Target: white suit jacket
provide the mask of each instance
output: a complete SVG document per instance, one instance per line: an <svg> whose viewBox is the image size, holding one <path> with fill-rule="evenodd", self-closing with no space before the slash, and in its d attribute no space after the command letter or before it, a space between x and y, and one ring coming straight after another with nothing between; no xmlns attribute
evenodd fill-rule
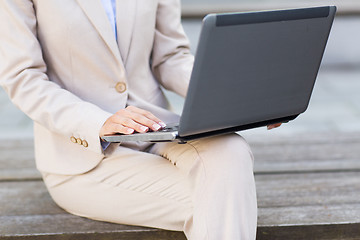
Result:
<svg viewBox="0 0 360 240"><path fill-rule="evenodd" d="M77 174L92 170L104 157L99 138L99 132L105 120L117 111L129 105L135 105L150 111L166 122L174 121L177 116L167 110L168 104L161 90L160 85L185 97L193 61L189 48L189 44L180 22L180 0L117 0L118 44L100 0L0 0L0 82L12 101L34 121L35 151L37 166L40 171L61 174Z"/></svg>

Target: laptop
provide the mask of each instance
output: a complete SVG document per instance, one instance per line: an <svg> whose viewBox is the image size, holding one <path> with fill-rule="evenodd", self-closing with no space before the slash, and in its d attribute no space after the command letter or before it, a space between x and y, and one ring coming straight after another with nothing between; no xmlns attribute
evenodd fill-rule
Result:
<svg viewBox="0 0 360 240"><path fill-rule="evenodd" d="M117 134L103 137L106 142L120 142L137 141L152 142L177 141L184 143L190 140L249 129L293 120L307 109L333 21L336 10L335 5L309 8L253 12L217 14L209 14L204 18L193 69L188 90L179 124L170 124L165 128L157 132L137 133L126 135Z"/></svg>

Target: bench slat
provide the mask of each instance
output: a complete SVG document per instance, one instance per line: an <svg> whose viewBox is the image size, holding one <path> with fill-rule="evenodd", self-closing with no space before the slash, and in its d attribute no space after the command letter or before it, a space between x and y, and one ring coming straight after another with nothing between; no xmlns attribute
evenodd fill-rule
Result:
<svg viewBox="0 0 360 240"><path fill-rule="evenodd" d="M13 180L34 179L32 180L40 179L41 177L40 173L36 170L35 165L34 154L34 150L33 139L14 140L16 139L7 140L1 139L0 142L0 181Z"/></svg>
<svg viewBox="0 0 360 240"><path fill-rule="evenodd" d="M360 224L344 224L330 225L324 224L326 225L315 225L285 226L263 227L258 228L257 236L256 240L285 240L283 239L300 240L310 239L319 240L358 240L360 235Z"/></svg>
<svg viewBox="0 0 360 240"><path fill-rule="evenodd" d="M151 232L162 231L157 229L142 227L125 225L102 222L92 220L68 214L56 214L54 215L42 215L20 216L4 216L0 217L0 220L3 224L2 229L0 232L3 235L33 235L46 234L48 235L55 234L89 233L87 234L98 233L104 233L143 232Z"/></svg>
<svg viewBox="0 0 360 240"><path fill-rule="evenodd" d="M65 212L54 203L49 194L46 188L44 183L41 181L28 181L22 182L16 181L14 182L0 182L0 216L12 216L17 215L21 216L32 215L43 215L64 214Z"/></svg>
<svg viewBox="0 0 360 240"><path fill-rule="evenodd" d="M355 134L311 134L301 135L294 137L271 137L271 135L260 139L249 136L249 141L255 157L255 173L284 172L294 172L337 171L360 170L360 133Z"/></svg>
<svg viewBox="0 0 360 240"><path fill-rule="evenodd" d="M130 239L153 240L167 240L171 239L182 240L186 240L184 234L180 232L167 231L156 229L124 225L101 222L91 220L67 214L58 214L54 215L44 215L22 216L12 216L0 217L0 222L3 223L0 229L0 240L19 239L37 239L35 240L44 239L74 239L79 240L84 239L88 240L111 239Z"/></svg>
<svg viewBox="0 0 360 240"><path fill-rule="evenodd" d="M257 226L265 227L276 226L296 226L321 225L330 225L335 226L339 224L356 224L360 226L360 202L356 203L350 204L325 205L319 204L319 205L297 206L273 207L259 208L259 214L260 218ZM360 227L359 229L359 237L360 235Z"/></svg>
<svg viewBox="0 0 360 240"><path fill-rule="evenodd" d="M296 174L256 175L256 181L259 207L305 206L310 205L328 205L352 203L360 203L359 199L360 193L360 172L336 172L332 173L318 173ZM360 217L357 218L360 222Z"/></svg>

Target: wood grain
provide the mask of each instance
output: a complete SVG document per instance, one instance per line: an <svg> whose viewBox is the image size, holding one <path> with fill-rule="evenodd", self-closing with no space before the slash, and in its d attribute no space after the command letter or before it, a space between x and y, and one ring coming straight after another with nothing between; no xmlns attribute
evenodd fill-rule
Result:
<svg viewBox="0 0 360 240"><path fill-rule="evenodd" d="M255 158L255 176L257 188L259 214L257 240L298 239L312 239L323 240L338 239L349 240L360 239L360 134L332 135L320 135L285 137L262 139L249 137L248 141L252 148ZM33 146L32 141L24 140L16 141L0 141L0 240L8 239L99 239L186 240L183 233L156 229L115 224L95 221L68 214L54 203L41 180L39 172L35 168Z"/></svg>

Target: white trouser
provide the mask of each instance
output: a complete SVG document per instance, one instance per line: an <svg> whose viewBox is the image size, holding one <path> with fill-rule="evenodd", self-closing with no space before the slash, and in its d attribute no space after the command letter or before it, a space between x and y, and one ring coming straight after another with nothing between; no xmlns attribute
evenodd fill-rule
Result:
<svg viewBox="0 0 360 240"><path fill-rule="evenodd" d="M44 180L52 197L58 205L73 214L98 220L131 225L138 225L173 230L184 231L188 240L254 240L256 235L257 215L256 193L253 172L253 158L249 147L243 138L236 134L207 138L191 141L186 144L168 143L156 143L149 152L142 152L123 147L119 147L112 155L104 159L95 169L80 175L68 176L43 173Z"/></svg>

